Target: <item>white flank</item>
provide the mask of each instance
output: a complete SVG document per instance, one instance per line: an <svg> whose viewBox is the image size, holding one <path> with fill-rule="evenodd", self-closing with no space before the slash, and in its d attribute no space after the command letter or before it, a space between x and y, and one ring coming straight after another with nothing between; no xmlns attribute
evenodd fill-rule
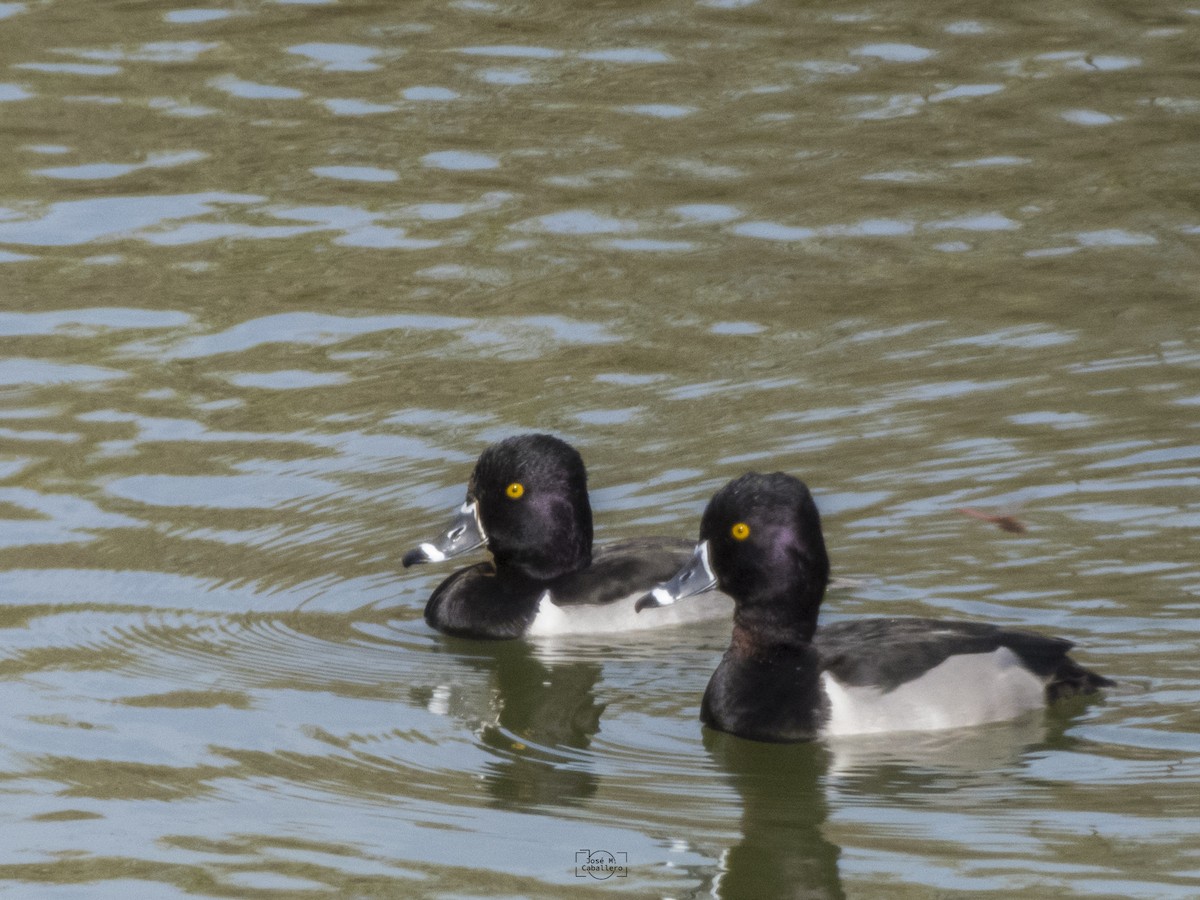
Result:
<svg viewBox="0 0 1200 900"><path fill-rule="evenodd" d="M1045 705L1045 682L1022 665L1014 653L1006 648L1000 648L990 653L953 656L921 676L886 693L877 688L849 686L840 682L827 672L821 674L822 683L830 703L830 717L824 732L830 736L898 731L937 730L970 726L1009 719Z"/></svg>
<svg viewBox="0 0 1200 900"><path fill-rule="evenodd" d="M554 603L549 591L545 591L540 599L538 613L526 632L529 637L549 637L559 635L580 635L642 631L694 622L732 617L733 601L725 594L715 591L692 597L683 602L665 607L644 609L641 613L635 610L635 602L645 593L640 591L627 597L603 604L572 604L561 606Z"/></svg>
<svg viewBox="0 0 1200 900"><path fill-rule="evenodd" d="M563 610L553 602L550 590L545 590L539 600L538 612L527 630L526 634L531 636L542 635L550 635L562 633L566 622L566 616Z"/></svg>

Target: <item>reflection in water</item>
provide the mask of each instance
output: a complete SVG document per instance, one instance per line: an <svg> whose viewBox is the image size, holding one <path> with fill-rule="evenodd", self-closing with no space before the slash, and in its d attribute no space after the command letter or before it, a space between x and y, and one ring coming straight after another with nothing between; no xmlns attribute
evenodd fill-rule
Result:
<svg viewBox="0 0 1200 900"><path fill-rule="evenodd" d="M828 763L828 751L819 743L780 745L749 741L705 729L704 745L719 766L729 773L742 805L740 841L725 854L714 884L717 896L724 898L774 897L798 900L832 900L844 897L838 871L839 848L823 836L822 826L827 816L825 773Z"/></svg>
<svg viewBox="0 0 1200 900"><path fill-rule="evenodd" d="M855 810L869 833L872 818L877 818L881 843L895 839L897 824L911 818L913 833L922 827L920 810L928 805L967 809L1008 783L1010 773L1022 769L1025 760L1053 752L1069 753L1078 749L1079 741L1067 733L1073 722L1096 699L1076 698L1047 711L992 725L939 732L909 732L838 739L822 743L779 745L753 742L705 729L703 744L715 763L730 776L741 803L740 841L723 856L714 887L717 897L774 897L819 900L844 897L839 870L840 848L826 836L829 805ZM939 799L960 794L958 801Z"/></svg>
<svg viewBox="0 0 1200 900"><path fill-rule="evenodd" d="M596 699L595 687L601 675L601 666L591 662L542 663L527 643L510 641L485 644L447 640L449 646L466 644L462 659L470 666L490 673L494 687L486 699L486 709L458 710L455 715L479 715L478 720L467 722L474 728L483 744L496 752L483 773L483 782L497 804L507 808L530 808L542 805L572 804L594 795L598 781L584 753L599 727L605 705ZM438 696L436 688L429 701Z"/></svg>
<svg viewBox="0 0 1200 900"><path fill-rule="evenodd" d="M1057 705L1053 711L1037 711L1013 720L968 728L929 732L909 732L849 737L830 741L830 787L838 792L884 793L898 785L912 786L930 782L936 776L974 776L1018 765L1025 754L1047 746L1065 747L1070 743L1064 736L1071 714L1087 706L1087 698L1072 698Z"/></svg>

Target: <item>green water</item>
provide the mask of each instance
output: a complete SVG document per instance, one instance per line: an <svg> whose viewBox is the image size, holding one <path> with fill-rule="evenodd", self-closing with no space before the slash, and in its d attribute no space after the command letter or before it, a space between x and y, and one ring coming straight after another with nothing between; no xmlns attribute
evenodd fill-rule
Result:
<svg viewBox="0 0 1200 900"><path fill-rule="evenodd" d="M830 897L1193 897L1200 893L1200 682L1194 665L1200 622L1200 376L1200 6L1185 3L889 4L754 2L165 4L29 0L0 7L0 892L17 897ZM1012 624L1074 639L1077 659L1120 682L1103 700L971 732L768 748L703 733L698 698L729 637L722 623L618 641L485 645L443 638L422 623L423 602L450 567L402 571L399 556L442 526L487 442L536 428L578 445L589 467L598 537L694 533L711 492L746 469L792 471L818 494L837 577L825 616L933 615ZM1014 535L956 511L965 506L1017 516L1027 531ZM603 880L581 867L605 852L627 868Z"/></svg>

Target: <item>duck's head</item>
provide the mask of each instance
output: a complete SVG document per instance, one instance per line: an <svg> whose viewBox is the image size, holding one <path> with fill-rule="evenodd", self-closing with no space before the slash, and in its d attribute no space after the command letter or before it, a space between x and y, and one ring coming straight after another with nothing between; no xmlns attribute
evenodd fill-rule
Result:
<svg viewBox="0 0 1200 900"><path fill-rule="evenodd" d="M726 484L710 501L701 520L700 539L692 560L669 581L638 600L638 610L666 605L688 596L715 588L735 598L738 619L741 623L815 623L816 614L829 577L829 564L818 511L806 484L784 473L767 474L749 473ZM800 629L810 632L809 624Z"/></svg>
<svg viewBox="0 0 1200 900"><path fill-rule="evenodd" d="M564 441L547 434L527 434L507 438L484 449L469 480L466 500L448 530L433 542L423 544L403 557L404 566L454 557L487 543L499 571L518 572L535 580L547 580L585 567L591 562L592 518L587 489L586 469L578 452Z"/></svg>

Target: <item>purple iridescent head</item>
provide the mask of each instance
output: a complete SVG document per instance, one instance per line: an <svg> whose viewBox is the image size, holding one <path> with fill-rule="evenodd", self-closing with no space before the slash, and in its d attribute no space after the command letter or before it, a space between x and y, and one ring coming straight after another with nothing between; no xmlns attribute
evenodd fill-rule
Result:
<svg viewBox="0 0 1200 900"><path fill-rule="evenodd" d="M701 520L700 539L708 542L711 565L720 589L735 598L743 608L762 602L778 603L781 597L792 597L800 605L819 604L828 580L830 568L818 510L806 485L792 476L779 472L770 474L749 473L730 482L713 496Z"/></svg>
<svg viewBox="0 0 1200 900"><path fill-rule="evenodd" d="M579 453L567 443L546 433L514 436L489 446L479 458L468 485L467 502L477 504L480 525L498 569L507 568L544 581L590 565L593 531L585 468Z"/></svg>

